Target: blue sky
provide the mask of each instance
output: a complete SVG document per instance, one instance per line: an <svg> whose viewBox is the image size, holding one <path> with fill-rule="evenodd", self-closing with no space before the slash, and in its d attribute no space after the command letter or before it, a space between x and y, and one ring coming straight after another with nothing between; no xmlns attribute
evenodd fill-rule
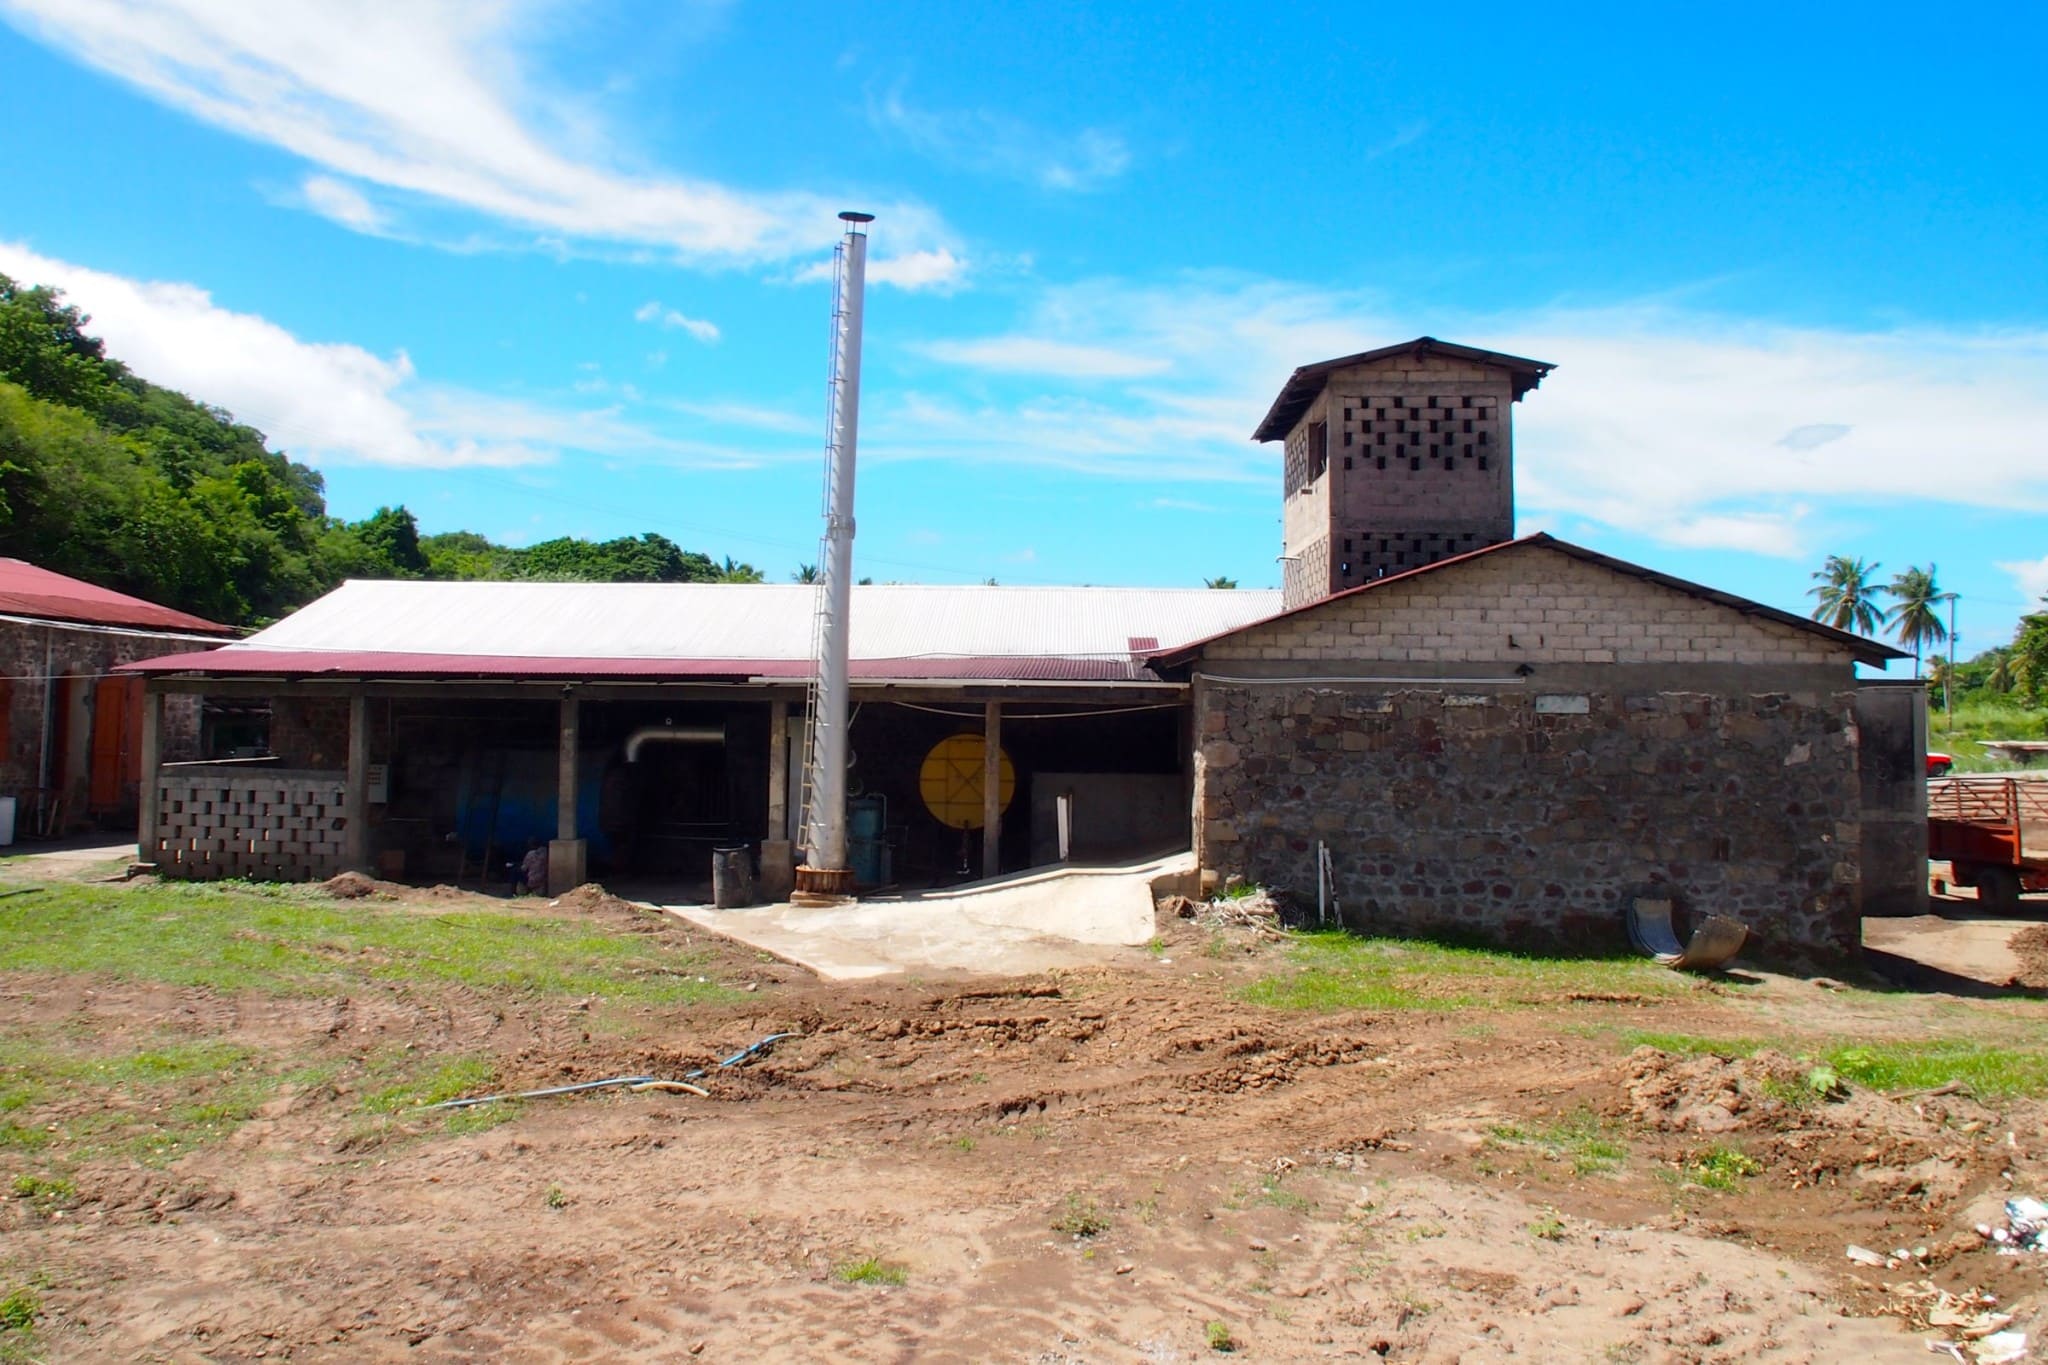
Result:
<svg viewBox="0 0 2048 1365"><path fill-rule="evenodd" d="M1277 584L1279 465L1247 437L1292 366L1425 333L1537 357L1560 367L1516 412L1521 524L1795 610L1824 554L1927 565L1961 594L1965 654L2001 641L2048 585L2048 197L2035 104L2048 10L2015 4L1954 24L1923 7L1495 10L1280 6L241 3L237 0L0 0L0 117L11 159L0 193L0 271L68 288L138 371L230 409L324 472L338 515L404 501L429 531L471 528L510 542L652 531L781 576L816 554L833 212L875 211L856 569L884 580L1195 584L1213 574Z"/></svg>

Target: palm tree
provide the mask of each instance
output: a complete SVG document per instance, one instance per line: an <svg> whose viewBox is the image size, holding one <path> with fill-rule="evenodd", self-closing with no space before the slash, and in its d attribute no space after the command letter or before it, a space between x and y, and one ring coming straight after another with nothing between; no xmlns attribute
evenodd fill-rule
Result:
<svg viewBox="0 0 2048 1365"><path fill-rule="evenodd" d="M1218 590L1235 590L1238 586L1238 581L1228 576L1219 576L1204 579L1205 587Z"/></svg>
<svg viewBox="0 0 2048 1365"><path fill-rule="evenodd" d="M717 581L727 583L762 583L764 579L760 571L749 564L736 561L729 555L724 558L722 565L716 567Z"/></svg>
<svg viewBox="0 0 2048 1365"><path fill-rule="evenodd" d="M1832 554L1812 577L1817 585L1808 592L1820 602L1811 617L1840 630L1852 630L1867 635L1874 635L1882 619L1882 610L1876 603L1886 589L1881 585L1870 581L1880 565Z"/></svg>
<svg viewBox="0 0 2048 1365"><path fill-rule="evenodd" d="M819 570L816 564L801 564L790 576L792 582L803 584L817 584L820 580Z"/></svg>
<svg viewBox="0 0 2048 1365"><path fill-rule="evenodd" d="M1949 635L1940 618L1936 605L1947 597L1940 592L1935 578L1937 566L1931 564L1925 570L1912 566L1894 577L1887 591L1896 600L1884 615L1896 640L1913 650L1915 661L1914 677L1919 678L1924 645L1945 643Z"/></svg>
<svg viewBox="0 0 2048 1365"><path fill-rule="evenodd" d="M1990 667L1983 685L1985 689L1997 693L2009 693L2014 687L2014 668L2012 654L2010 647L1998 646L1986 651L1981 657L1989 661Z"/></svg>

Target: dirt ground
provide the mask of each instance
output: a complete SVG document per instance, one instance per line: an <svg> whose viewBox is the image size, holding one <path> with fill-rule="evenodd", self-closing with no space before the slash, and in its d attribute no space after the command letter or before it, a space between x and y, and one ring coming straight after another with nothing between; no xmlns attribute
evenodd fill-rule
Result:
<svg viewBox="0 0 2048 1365"><path fill-rule="evenodd" d="M557 907L615 931L690 941L738 998L620 1020L600 1003L404 981L330 998L237 995L68 974L0 974L0 1030L52 1029L109 1053L163 1031L304 1059L314 1079L167 1166L104 1158L79 1165L67 1198L0 1200L0 1259L41 1276L40 1352L59 1360L840 1360L1187 1361L1229 1351L1253 1360L1925 1361L1940 1294L1989 1296L2037 1346L2048 1339L2048 1255L2000 1256L1975 1233L2014 1191L2048 1192L2048 1134L2040 1101L1981 1102L1966 1095L1811 1097L1808 1065L1769 1051L1742 1058L1627 1044L1629 1035L1903 1037L1966 1008L2029 1024L2048 1015L2039 1000L1905 996L1762 973L1657 999L1575 991L1517 1009L1281 1012L1236 994L1288 951L1268 937L1162 920L1162 941L1102 969L1020 979L952 978L842 987L586 890ZM499 1084L524 1088L630 1074L699 1078L709 1095L607 1091L489 1111L471 1126L413 1113L366 1125L358 1063L390 1047L494 1057ZM1890 1269L1845 1260L1848 1245L1914 1254ZM728 1069L715 1061L778 1031L797 1034ZM417 892L429 910L467 902L460 892ZM35 1120L76 1120L58 1097ZM1734 1176L1712 1178L1729 1151L1743 1156Z"/></svg>

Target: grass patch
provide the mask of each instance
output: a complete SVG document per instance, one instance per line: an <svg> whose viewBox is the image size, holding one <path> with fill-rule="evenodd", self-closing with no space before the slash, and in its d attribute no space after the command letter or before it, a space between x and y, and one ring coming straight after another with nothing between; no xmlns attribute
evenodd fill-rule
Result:
<svg viewBox="0 0 2048 1365"><path fill-rule="evenodd" d="M727 985L698 979L710 955L677 947L653 935L612 934L583 920L477 911L434 913L367 902L334 903L310 887L149 884L114 886L55 884L45 894L14 903L0 935L0 970L75 973L269 995L338 994L372 982L421 981L572 997L596 996L642 1004L670 1004L738 998Z"/></svg>
<svg viewBox="0 0 2048 1365"><path fill-rule="evenodd" d="M1204 1325L1205 1341L1211 1351L1221 1353L1233 1353L1240 1347L1231 1327L1223 1320L1211 1320Z"/></svg>
<svg viewBox="0 0 2048 1365"><path fill-rule="evenodd" d="M1750 1038L1713 1039L1681 1034L1630 1032L1622 1035L1626 1047L1649 1046L1674 1054L1746 1057L1770 1046L1817 1063L1801 1085L1782 1084L1771 1092L1786 1103L1805 1104L1834 1093L1841 1082L1882 1092L1931 1088L1959 1080L1980 1098L1999 1099L2048 1095L2048 1051L2032 1047L2000 1045L1958 1038L1881 1042L1796 1042Z"/></svg>
<svg viewBox="0 0 2048 1365"><path fill-rule="evenodd" d="M1532 1236L1540 1240L1557 1241L1565 1236L1566 1226L1555 1209L1547 1209L1528 1225L1528 1230Z"/></svg>
<svg viewBox="0 0 2048 1365"><path fill-rule="evenodd" d="M1613 1137L1607 1125L1589 1107L1582 1106L1553 1122L1535 1126L1511 1123L1498 1125L1489 1130L1488 1143L1492 1145L1536 1148L1552 1160L1569 1161L1575 1174L1584 1175L1614 1170L1627 1158L1628 1148Z"/></svg>
<svg viewBox="0 0 2048 1365"><path fill-rule="evenodd" d="M905 1267L871 1255L860 1259L842 1262L833 1268L834 1277L844 1283L861 1285L902 1286L907 1282L908 1273Z"/></svg>
<svg viewBox="0 0 2048 1365"><path fill-rule="evenodd" d="M1933 692L1928 727L1928 748L1952 755L1957 773L2004 772L2016 770L2012 760L1982 746L1986 739L2048 739L2048 711L2027 709L2011 698L1980 694L1957 702L1953 723L1939 708L1939 689Z"/></svg>
<svg viewBox="0 0 2048 1365"><path fill-rule="evenodd" d="M1551 1002L1574 994L1676 996L1691 987L1667 969L1637 958L1552 958L1528 956L1491 948L1419 940L1359 938L1340 930L1294 933L1288 969L1257 979L1238 993L1249 1002L1276 1008L1318 1011L1358 1009L1427 1010L1503 1007Z"/></svg>
<svg viewBox="0 0 2048 1365"><path fill-rule="evenodd" d="M1050 1226L1053 1231L1081 1238L1092 1238L1110 1229L1113 1222L1092 1196L1075 1193L1067 1196L1061 1212L1052 1219Z"/></svg>
<svg viewBox="0 0 2048 1365"><path fill-rule="evenodd" d="M23 1333L33 1331L36 1322L41 1315L40 1298L31 1287L18 1287L0 1300L0 1333Z"/></svg>
<svg viewBox="0 0 2048 1365"><path fill-rule="evenodd" d="M1991 1046L1965 1040L1935 1040L1880 1044L1862 1043L1825 1052L1825 1059L1848 1083L1882 1091L1929 1088L1960 1080L1981 1098L2005 1098L2048 1094L2048 1055L2038 1050Z"/></svg>
<svg viewBox="0 0 2048 1365"><path fill-rule="evenodd" d="M463 1097L492 1086L497 1075L495 1063L489 1057L463 1056L412 1069L396 1081L364 1094L359 1107L368 1113L391 1114Z"/></svg>
<svg viewBox="0 0 2048 1365"><path fill-rule="evenodd" d="M1763 1170L1763 1162L1736 1149L1715 1144L1692 1155L1684 1163L1684 1173L1692 1182L1717 1191L1733 1191L1745 1179L1753 1177Z"/></svg>

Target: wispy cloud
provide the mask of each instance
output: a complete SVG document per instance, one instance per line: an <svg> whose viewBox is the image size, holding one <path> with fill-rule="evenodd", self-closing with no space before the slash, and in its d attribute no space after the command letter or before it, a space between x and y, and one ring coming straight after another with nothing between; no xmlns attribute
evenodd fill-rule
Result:
<svg viewBox="0 0 2048 1365"><path fill-rule="evenodd" d="M1628 307L1532 310L1511 315L1403 317L1375 298L1270 279L1193 274L1163 285L1104 279L1044 292L1019 323L992 336L928 345L926 353L980 369L988 392L970 401L953 392L908 393L869 422L877 458L962 458L1044 465L1110 477L1267 482L1278 478L1271 449L1250 444L1249 432L1294 366L1425 332L1556 362L1560 368L1517 409L1517 488L1526 521L1590 523L1679 546L1805 557L1831 528L1822 512L1854 501L1956 503L2006 510L2048 508L2048 466L2039 459L2039 432L2048 429L2048 333L1911 327L1866 331L1759 324L1661 302ZM1088 356L1145 358L1121 373L1080 363Z"/></svg>
<svg viewBox="0 0 2048 1365"><path fill-rule="evenodd" d="M720 329L712 322L687 316L675 309L665 307L657 301L647 301L633 313L635 321L668 329L681 329L698 341L714 345L721 337ZM662 357L665 362L665 352Z"/></svg>
<svg viewBox="0 0 2048 1365"><path fill-rule="evenodd" d="M276 445L311 463L347 461L416 468L527 465L548 462L567 450L609 454L708 468L757 467L786 453L681 439L629 419L619 407L553 406L477 392L421 377L403 350L384 357L348 343L306 341L264 317L223 308L203 289L187 283L135 280L44 256L20 244L0 242L0 274L61 289L92 319L88 329L135 371L171 388L197 395L264 431ZM789 447L787 458L815 459L814 449ZM585 377L577 388L604 387L601 378Z"/></svg>
<svg viewBox="0 0 2048 1365"><path fill-rule="evenodd" d="M2048 604L2048 554L2037 560L2027 561L1999 561L1996 567L2009 574L2026 599L2030 610L2037 610Z"/></svg>
<svg viewBox="0 0 2048 1365"><path fill-rule="evenodd" d="M191 117L293 154L320 169L303 187L306 205L355 230L382 231L400 214L453 210L537 235L536 242L564 252L588 243L651 249L688 263L727 265L798 260L834 238L842 195L741 188L679 175L628 169L633 153L615 144L587 99L543 87L521 47L542 36L536 4L427 0L401 5L302 3L240 4L230 0L0 0L0 12L27 32ZM887 223L891 249L917 254L956 246L939 217L920 204L871 203ZM905 272L931 283L929 266Z"/></svg>
<svg viewBox="0 0 2048 1365"><path fill-rule="evenodd" d="M352 230L368 234L376 234L385 230L386 216L355 186L325 175L307 176L300 187L305 207Z"/></svg>
<svg viewBox="0 0 2048 1365"><path fill-rule="evenodd" d="M870 258L864 278L869 285L887 285L911 291L930 290L943 294L951 292L966 283L967 263L949 249L904 252L888 258ZM789 277L789 282L797 284L831 282L835 275L835 264L830 258L806 264Z"/></svg>
<svg viewBox="0 0 2048 1365"><path fill-rule="evenodd" d="M1131 153L1122 137L1101 128L1085 128L1069 133L1054 133L1034 126L1010 114L984 109L940 111L916 108L907 102L900 86L880 95L871 94L866 107L871 124L879 131L896 136L919 153L945 165L1032 184L1052 191L1084 191L1097 189L1120 177L1130 167Z"/></svg>

